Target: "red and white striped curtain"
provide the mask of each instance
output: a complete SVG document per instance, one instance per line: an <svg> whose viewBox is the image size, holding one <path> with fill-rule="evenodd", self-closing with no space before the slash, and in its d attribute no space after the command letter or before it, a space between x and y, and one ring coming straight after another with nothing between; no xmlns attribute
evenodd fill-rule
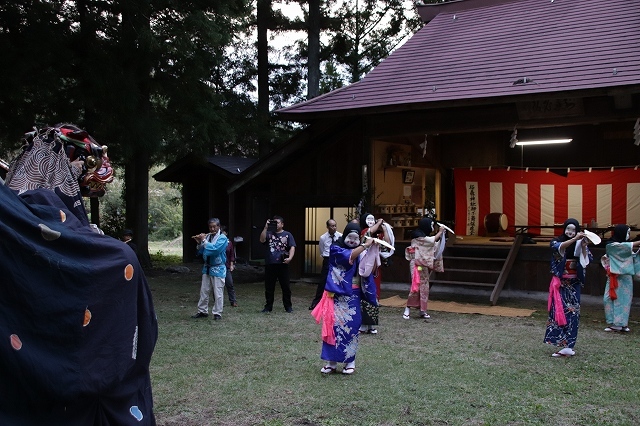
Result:
<svg viewBox="0 0 640 426"><path fill-rule="evenodd" d="M570 171L566 177L542 170L528 171L524 170L454 169L456 210L455 230L457 234L468 235L485 235L484 220L486 215L493 212L506 214L509 226L508 233L513 234L515 225L551 225L564 222L569 216L577 219L581 224L590 223L592 219L601 227L622 223L636 225L640 223L640 170L625 169L582 171ZM540 233L544 235L554 235L554 229L542 229ZM532 229L531 233L538 233Z"/></svg>

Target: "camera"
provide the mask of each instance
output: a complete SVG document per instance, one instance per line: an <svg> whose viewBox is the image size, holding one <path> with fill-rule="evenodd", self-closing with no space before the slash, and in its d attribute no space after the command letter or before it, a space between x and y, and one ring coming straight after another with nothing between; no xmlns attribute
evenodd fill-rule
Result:
<svg viewBox="0 0 640 426"><path fill-rule="evenodd" d="M267 229L268 231L273 233L277 232L277 220L269 220L267 227Z"/></svg>

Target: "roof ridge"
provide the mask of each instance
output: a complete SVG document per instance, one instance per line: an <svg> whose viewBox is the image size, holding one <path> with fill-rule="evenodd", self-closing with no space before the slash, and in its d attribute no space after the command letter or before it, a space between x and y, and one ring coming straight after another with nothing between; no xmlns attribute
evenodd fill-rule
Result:
<svg viewBox="0 0 640 426"><path fill-rule="evenodd" d="M285 112L292 108L302 106L310 105L314 103L318 102L322 100L329 95L333 95L334 94L339 93L355 86L363 80L346 85L308 100L283 108L281 108L275 111L277 113L281 112Z"/></svg>

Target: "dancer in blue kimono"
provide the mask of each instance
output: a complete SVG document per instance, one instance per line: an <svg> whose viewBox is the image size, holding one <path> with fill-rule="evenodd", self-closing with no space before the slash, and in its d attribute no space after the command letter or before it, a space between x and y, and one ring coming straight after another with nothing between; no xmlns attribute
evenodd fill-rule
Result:
<svg viewBox="0 0 640 426"><path fill-rule="evenodd" d="M630 241L630 227L624 224L617 224L614 229L612 237L606 246L606 254L601 258L601 262L607 274L607 279L603 297L605 316L608 325L604 330L608 332L630 332L628 324L633 294L634 263L639 263L636 259L640 241Z"/></svg>
<svg viewBox="0 0 640 426"><path fill-rule="evenodd" d="M550 246L552 251L551 266L552 278L549 290L548 308L549 312L544 342L560 348L557 352L553 353L553 357L566 357L575 355L574 347L576 343L580 316L580 301L581 289L584 285L586 267L593 258L587 246L588 240L581 231L579 223L576 219L570 218L563 223L563 234L551 241Z"/></svg>
<svg viewBox="0 0 640 426"><path fill-rule="evenodd" d="M361 244L360 239L360 226L356 223L348 223L341 238L330 248L329 270L324 293L322 299L311 313L318 323L322 322L322 344L321 357L326 363L320 372L324 374L335 373L338 363L344 363L343 374L349 375L355 373L355 360L358 347L358 334L362 319L360 302L362 297L371 303L377 305L375 284L369 267L368 271L360 270L360 263L367 263L366 250L374 244L374 239L367 239Z"/></svg>

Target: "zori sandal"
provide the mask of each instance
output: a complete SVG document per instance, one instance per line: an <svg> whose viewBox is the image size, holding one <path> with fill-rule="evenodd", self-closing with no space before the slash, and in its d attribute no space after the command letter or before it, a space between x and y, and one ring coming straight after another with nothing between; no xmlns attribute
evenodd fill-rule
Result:
<svg viewBox="0 0 640 426"><path fill-rule="evenodd" d="M552 354L552 357L569 357L574 356L576 352L573 349L569 348L565 348L558 351L556 353Z"/></svg>
<svg viewBox="0 0 640 426"><path fill-rule="evenodd" d="M336 372L336 368L329 365L326 365L320 370L322 374L331 374Z"/></svg>
<svg viewBox="0 0 640 426"><path fill-rule="evenodd" d="M355 368L353 367L346 367L342 370L342 374L348 375L352 375L355 371Z"/></svg>

